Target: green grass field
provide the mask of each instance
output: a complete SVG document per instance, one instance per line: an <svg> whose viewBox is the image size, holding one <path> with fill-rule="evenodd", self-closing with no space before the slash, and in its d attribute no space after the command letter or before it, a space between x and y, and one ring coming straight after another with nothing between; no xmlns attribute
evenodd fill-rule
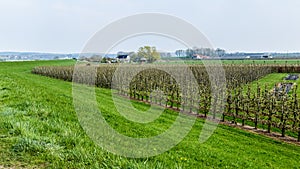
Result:
<svg viewBox="0 0 300 169"><path fill-rule="evenodd" d="M293 83L297 85L297 95L300 96L300 86L299 88L300 83L300 79L294 80L284 80L284 78L289 74L287 73L272 73L258 80L254 81L253 82L248 85L250 85L253 92L256 92L253 90L256 90L258 85L260 86L261 90L265 90L265 88L266 86L268 91L272 90L277 83ZM247 86L245 86L243 90L244 90L245 93L247 90ZM295 87L295 86L296 85L292 86Z"/></svg>
<svg viewBox="0 0 300 169"><path fill-rule="evenodd" d="M85 133L79 123L73 106L72 89L72 83L29 73L34 66L49 65L73 65L75 61L36 61L34 62L0 62L0 167L31 168L299 168L300 154L300 147L273 140L264 136L254 134L238 129L222 125L219 125L217 129L207 142L201 144L198 140L201 129L203 125L203 120L198 119L187 137L179 144L163 154L154 157L137 159L121 157L107 152L96 145ZM178 114L170 110L165 110L159 119L144 125L131 122L122 118L113 106L110 90L97 88L96 90L99 107L109 124L121 133L135 137L146 137L158 134L171 126ZM147 110L148 105L133 101L134 106L142 110Z"/></svg>

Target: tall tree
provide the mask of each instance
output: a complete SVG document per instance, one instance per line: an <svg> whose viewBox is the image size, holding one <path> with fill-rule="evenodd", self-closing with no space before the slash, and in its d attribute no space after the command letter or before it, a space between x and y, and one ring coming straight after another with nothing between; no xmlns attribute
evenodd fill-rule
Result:
<svg viewBox="0 0 300 169"><path fill-rule="evenodd" d="M181 50L176 50L175 53L177 56L177 57L181 57L185 55L185 51L180 49Z"/></svg>
<svg viewBox="0 0 300 169"><path fill-rule="evenodd" d="M160 59L160 55L157 51L155 47L145 46L144 47L140 47L138 51L138 54L137 54L139 58L146 58L148 62L152 63L153 62Z"/></svg>
<svg viewBox="0 0 300 169"><path fill-rule="evenodd" d="M130 56L130 60L131 62L135 62L138 61L138 55L134 52L129 52L128 56L129 55Z"/></svg>
<svg viewBox="0 0 300 169"><path fill-rule="evenodd" d="M226 53L227 52L223 49L217 48L216 51L217 56L221 57L225 55Z"/></svg>
<svg viewBox="0 0 300 169"><path fill-rule="evenodd" d="M176 50L175 53L177 57L180 57L180 50Z"/></svg>
<svg viewBox="0 0 300 169"><path fill-rule="evenodd" d="M192 58L194 54L194 51L191 49L187 49L186 52L186 56Z"/></svg>

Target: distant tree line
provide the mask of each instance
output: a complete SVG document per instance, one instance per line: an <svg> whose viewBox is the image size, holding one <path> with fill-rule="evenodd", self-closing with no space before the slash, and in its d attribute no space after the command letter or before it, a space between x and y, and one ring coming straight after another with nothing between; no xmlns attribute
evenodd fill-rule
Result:
<svg viewBox="0 0 300 169"><path fill-rule="evenodd" d="M122 60L128 57L130 61L128 62L143 62L152 63L162 58L169 58L173 55L169 52L161 53L157 51L156 47L152 46L144 46L139 48L137 52L123 52L121 51L117 53L117 54L117 58L111 58L103 57L99 55L93 55L90 57L81 56L78 60L83 61L94 62L109 63L113 63L122 62ZM180 49L175 51L175 55L178 57L183 57L192 58L198 55L202 56L211 57L221 57L225 55L225 50L219 48L215 49L209 48L204 48L192 47L194 48L189 48L185 50ZM122 59L118 58L120 56L122 56Z"/></svg>
<svg viewBox="0 0 300 169"><path fill-rule="evenodd" d="M81 56L77 59L81 61L96 62L101 62L102 60L102 56L98 55L92 55L91 57Z"/></svg>
<svg viewBox="0 0 300 169"><path fill-rule="evenodd" d="M212 57L220 57L225 55L226 51L224 49L216 48L218 49L206 48L202 48L194 47L193 49L189 48L185 50L180 49L175 51L176 56L179 57L187 57L191 58L196 55L200 55Z"/></svg>

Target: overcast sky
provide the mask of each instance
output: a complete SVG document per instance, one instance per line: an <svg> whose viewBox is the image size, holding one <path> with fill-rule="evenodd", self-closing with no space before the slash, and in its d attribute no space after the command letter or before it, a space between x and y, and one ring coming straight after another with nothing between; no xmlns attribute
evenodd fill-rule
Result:
<svg viewBox="0 0 300 169"><path fill-rule="evenodd" d="M83 48L86 42L98 31L105 26L114 21L123 17L146 12L155 12L173 15L183 19L189 22L198 28L209 39L213 46L223 48L229 51L278 51L285 52L300 51L300 1L298 0L194 0L175 1L169 0L87 0L0 0L0 51L32 51L65 53L80 52ZM165 50L173 50L180 47L176 43L154 44L153 38L147 42L151 45L160 45ZM132 50L134 42L127 41L127 49L126 48L126 42L117 50ZM142 41L143 38L136 39Z"/></svg>

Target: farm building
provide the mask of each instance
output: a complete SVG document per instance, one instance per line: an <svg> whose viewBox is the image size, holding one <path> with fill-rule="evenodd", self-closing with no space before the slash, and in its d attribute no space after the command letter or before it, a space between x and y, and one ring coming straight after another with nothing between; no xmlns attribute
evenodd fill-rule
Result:
<svg viewBox="0 0 300 169"><path fill-rule="evenodd" d="M118 55L117 57L117 61L123 63L129 63L130 61L130 56L127 54L121 54L123 55Z"/></svg>
<svg viewBox="0 0 300 169"><path fill-rule="evenodd" d="M208 59L211 57L207 56L206 56L198 54L194 54L192 58L195 59Z"/></svg>

